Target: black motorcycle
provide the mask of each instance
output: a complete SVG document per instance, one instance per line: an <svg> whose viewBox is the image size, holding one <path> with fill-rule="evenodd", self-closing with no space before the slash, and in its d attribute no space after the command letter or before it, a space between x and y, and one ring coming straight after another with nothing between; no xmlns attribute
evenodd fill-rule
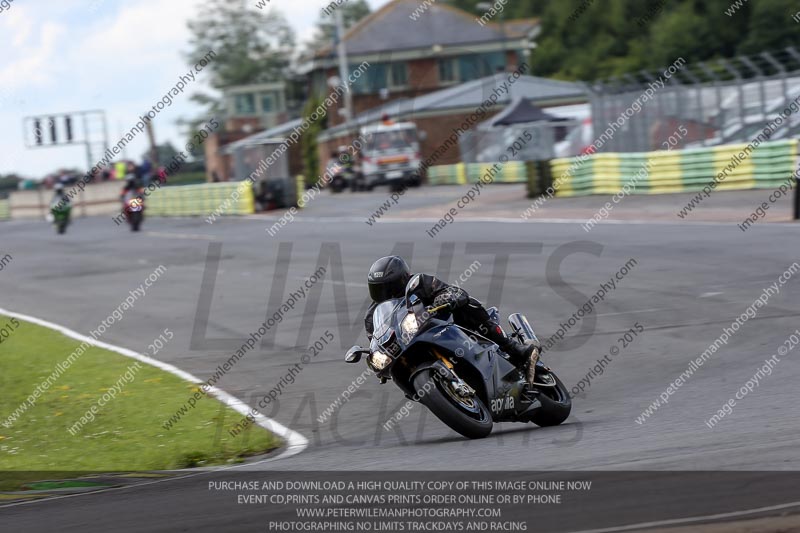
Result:
<svg viewBox="0 0 800 533"><path fill-rule="evenodd" d="M480 334L457 325L453 321L450 305L426 308L414 292L419 283L419 276L414 276L408 283L405 297L385 301L376 308L373 315L374 334L369 350L354 345L347 353L345 362L357 363L366 355L366 362L383 384L391 379L403 390L407 398L422 403L450 428L468 438L481 438L490 434L494 422L532 422L540 426L554 426L563 423L571 412L571 399L566 388L556 375L541 360L537 363L534 384L529 385L521 371L517 369L495 343ZM516 313L508 317L515 337L522 342L537 339L525 316ZM490 308L489 312L496 323L498 316L497 308Z"/></svg>
<svg viewBox="0 0 800 533"><path fill-rule="evenodd" d="M353 183L354 177L354 171L341 163L338 159L331 159L327 165L326 171L326 175L330 176L330 188L333 194L340 193Z"/></svg>

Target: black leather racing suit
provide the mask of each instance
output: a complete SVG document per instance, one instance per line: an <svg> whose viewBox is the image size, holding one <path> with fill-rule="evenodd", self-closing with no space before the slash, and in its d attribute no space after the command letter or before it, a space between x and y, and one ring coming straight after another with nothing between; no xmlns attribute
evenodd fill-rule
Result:
<svg viewBox="0 0 800 533"><path fill-rule="evenodd" d="M120 201L124 203L126 197L129 192L138 192L141 188L141 184L137 177L137 179L132 179L126 180L121 193L120 197Z"/></svg>

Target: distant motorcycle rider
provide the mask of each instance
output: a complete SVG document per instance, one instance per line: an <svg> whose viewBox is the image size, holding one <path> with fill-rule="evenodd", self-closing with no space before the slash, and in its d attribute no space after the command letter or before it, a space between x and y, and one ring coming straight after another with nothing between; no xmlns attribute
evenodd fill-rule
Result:
<svg viewBox="0 0 800 533"><path fill-rule="evenodd" d="M126 179L120 197L121 202L124 204L126 198L129 193L138 194L142 187L140 181L135 175L131 174Z"/></svg>
<svg viewBox="0 0 800 533"><path fill-rule="evenodd" d="M51 203L63 204L66 205L70 203L70 199L66 196L64 183L58 182L53 186L54 195L53 199Z"/></svg>
<svg viewBox="0 0 800 533"><path fill-rule="evenodd" d="M540 354L540 345L534 342L523 344L505 334L501 326L493 321L481 302L471 297L461 288L448 284L433 276L421 273L419 286L413 291L426 306L436 307L447 304L452 308L454 322L487 338L498 345L516 367L523 372L529 383L533 383L534 368ZM386 256L373 263L368 275L369 292L373 302L367 312L365 319L365 328L371 341L374 329L373 314L376 307L388 299L404 297L407 284L413 275L407 263L400 256Z"/></svg>

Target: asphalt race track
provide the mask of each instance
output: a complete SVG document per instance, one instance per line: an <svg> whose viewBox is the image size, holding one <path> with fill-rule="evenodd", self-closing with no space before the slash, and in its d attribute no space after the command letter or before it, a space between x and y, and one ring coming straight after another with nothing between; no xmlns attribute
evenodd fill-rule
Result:
<svg viewBox="0 0 800 533"><path fill-rule="evenodd" d="M0 223L0 250L15 258L0 275L1 307L54 322L87 334L160 264L168 270L142 300L101 340L138 351L168 326L176 337L158 357L195 375L208 376L321 265L327 268L326 276L277 327L269 346L244 357L217 386L253 405L271 390L308 345L329 331L336 337L263 413L307 437L310 447L293 457L246 466L244 476L258 479L259 471L308 471L294 476L312 478L315 471L512 471L517 478L525 471L553 471L583 479L593 476L601 486L577 513L573 507L546 507L539 524L546 531L585 530L770 506L799 501L797 479L757 485L772 477L762 473L730 485L725 497L702 500L714 476L701 476L687 484L675 471L796 471L799 440L796 406L800 348L783 356L775 371L711 430L705 424L758 370L798 328L800 313L800 270L642 425L636 418L770 286L800 257L798 226L763 223L743 234L734 223L671 222L600 224L587 234L576 222L522 222L514 211L507 221L461 217L432 238L425 233L439 216L420 219L421 209L436 213L441 191L411 190L392 211L393 219L368 226L361 217L386 199L385 190L361 195L346 203L328 194L272 238L265 232L277 217L220 220L211 226L200 219L147 219L141 234L132 234L107 218L78 219L63 238L43 222ZM542 340L547 339L626 264L628 273L544 358L571 389L615 346L619 353L574 401L573 417L559 428L499 423L487 439L466 442L418 405L391 431L382 426L406 401L396 387L369 380L333 418L321 424L316 419L366 367L343 364L343 354L353 343L364 343L363 314L367 304L365 274L375 258L400 250L416 271L433 272L452 281L477 259L481 265L462 285L471 295L500 308L502 315L525 312ZM0 522L4 531L265 531L269 508L241 506L208 490L208 479L232 479L233 473L206 474L121 490L0 508ZM632 476L625 471L661 471L660 492L648 495L646 476ZM619 339L638 323L645 329L623 348ZM619 504L638 495L653 506ZM206 329L202 302L211 298Z"/></svg>

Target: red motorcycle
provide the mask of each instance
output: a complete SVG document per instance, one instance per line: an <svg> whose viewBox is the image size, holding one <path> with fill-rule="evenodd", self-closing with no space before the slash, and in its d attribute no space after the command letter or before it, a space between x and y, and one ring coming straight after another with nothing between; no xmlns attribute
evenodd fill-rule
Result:
<svg viewBox="0 0 800 533"><path fill-rule="evenodd" d="M138 232L144 219L144 213L145 207L142 189L135 191L128 191L125 195L123 202L123 211L128 222L133 232Z"/></svg>

